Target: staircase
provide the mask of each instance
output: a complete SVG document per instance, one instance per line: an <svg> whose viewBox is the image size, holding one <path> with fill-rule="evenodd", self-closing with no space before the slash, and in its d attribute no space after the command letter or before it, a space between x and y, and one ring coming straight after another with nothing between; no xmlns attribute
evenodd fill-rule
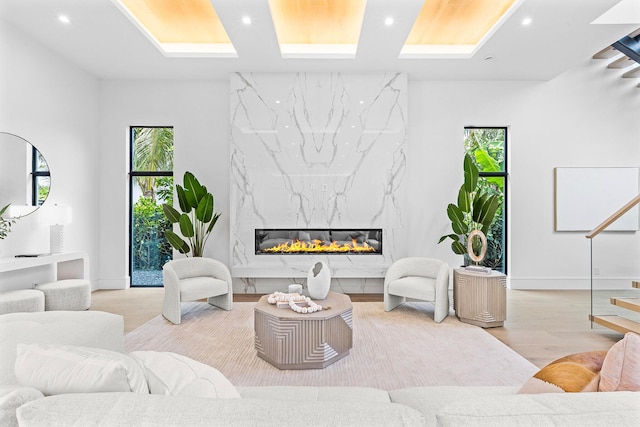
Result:
<svg viewBox="0 0 640 427"><path fill-rule="evenodd" d="M621 333L632 332L640 334L640 323L617 315L594 315L593 310L593 270L593 239L630 210L640 204L640 194L639 194L619 209L590 232L585 237L590 240L591 250L591 311L589 317L592 323L595 323ZM610 298L610 304L640 313L640 298ZM640 281L632 281L632 288L640 289Z"/></svg>
<svg viewBox="0 0 640 427"><path fill-rule="evenodd" d="M589 317L592 322L616 331L621 333L632 332L640 335L640 323L617 315L595 315L591 314ZM610 304L640 313L640 298L616 298L612 297L610 300ZM632 281L632 288L640 289L640 281Z"/></svg>
<svg viewBox="0 0 640 427"><path fill-rule="evenodd" d="M640 79L640 28L597 53L593 55L593 59L610 60L607 66L608 69L623 71L620 78L629 79ZM635 86L640 89L640 82Z"/></svg>

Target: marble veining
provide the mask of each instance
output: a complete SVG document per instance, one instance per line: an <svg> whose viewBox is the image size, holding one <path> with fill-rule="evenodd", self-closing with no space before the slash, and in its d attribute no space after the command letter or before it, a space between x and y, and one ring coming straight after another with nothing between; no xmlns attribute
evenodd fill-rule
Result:
<svg viewBox="0 0 640 427"><path fill-rule="evenodd" d="M402 250L399 245L404 234L403 212L405 203L407 87L406 75L398 73L356 75L339 73L234 73L230 78L231 133L230 138L231 166L231 270L235 278L303 277L313 259L319 259L329 263L334 277L351 278L383 277L386 268ZM324 256L310 255L254 255L254 228L297 228L382 228L384 232L384 254L364 257L355 255ZM255 290L258 285L252 280L243 280L243 288Z"/></svg>

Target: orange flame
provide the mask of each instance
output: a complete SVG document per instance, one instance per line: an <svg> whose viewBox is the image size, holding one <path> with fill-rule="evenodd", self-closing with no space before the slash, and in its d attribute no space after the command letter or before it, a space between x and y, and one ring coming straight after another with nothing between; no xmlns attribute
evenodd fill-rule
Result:
<svg viewBox="0 0 640 427"><path fill-rule="evenodd" d="M263 252L276 253L334 253L357 252L375 252L375 248L369 245L365 242L361 244L357 243L354 238L351 243L338 244L338 242L334 241L329 244L327 244L319 240L315 240L308 242L297 240L290 242L286 242L263 250Z"/></svg>

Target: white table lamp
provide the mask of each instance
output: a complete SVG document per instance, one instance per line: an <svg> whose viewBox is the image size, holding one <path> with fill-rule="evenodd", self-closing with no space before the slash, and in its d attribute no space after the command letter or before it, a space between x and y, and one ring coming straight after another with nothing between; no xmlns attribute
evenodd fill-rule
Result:
<svg viewBox="0 0 640 427"><path fill-rule="evenodd" d="M63 235L64 225L71 222L71 207L55 205L44 205L39 209L40 223L47 225L50 225L50 253L58 253L62 252L63 248L64 239Z"/></svg>

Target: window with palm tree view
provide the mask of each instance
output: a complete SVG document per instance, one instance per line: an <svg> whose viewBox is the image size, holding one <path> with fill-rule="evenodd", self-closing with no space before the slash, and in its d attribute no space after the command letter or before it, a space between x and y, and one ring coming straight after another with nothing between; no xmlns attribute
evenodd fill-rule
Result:
<svg viewBox="0 0 640 427"><path fill-rule="evenodd" d="M172 127L130 127L130 136L131 153L130 160L130 267L131 287L162 286L162 266L172 258L172 249L165 237L165 231L171 228L171 224L163 214L162 203L173 204L173 149L174 133Z"/></svg>
<svg viewBox="0 0 640 427"><path fill-rule="evenodd" d="M496 213L496 217L487 234L487 241L488 245L486 258L480 263L487 267L506 273L507 235L507 175L507 127L465 127L464 140L465 153L470 155L479 170L479 185L489 194L496 195L499 200L499 207Z"/></svg>
<svg viewBox="0 0 640 427"><path fill-rule="evenodd" d="M38 206L42 205L48 196L50 188L50 173L48 165L41 153L34 147L32 147L32 181L31 204L34 206Z"/></svg>

